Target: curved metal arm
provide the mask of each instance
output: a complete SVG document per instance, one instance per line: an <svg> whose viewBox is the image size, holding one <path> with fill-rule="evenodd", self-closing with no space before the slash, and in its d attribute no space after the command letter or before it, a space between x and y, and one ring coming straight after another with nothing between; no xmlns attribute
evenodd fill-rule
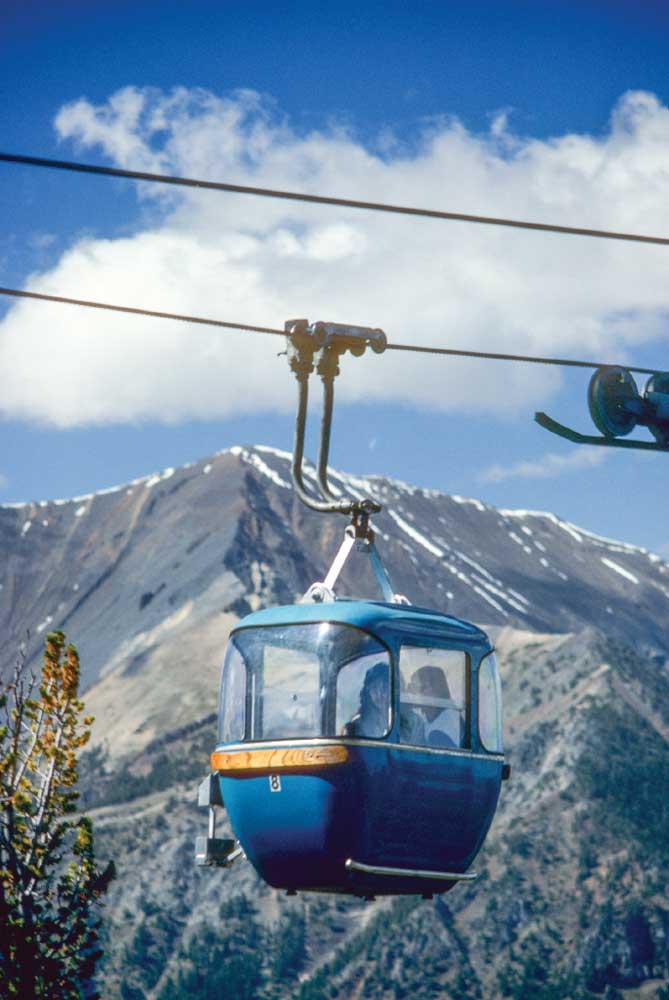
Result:
<svg viewBox="0 0 669 1000"><path fill-rule="evenodd" d="M308 376L298 375L298 405L297 409L291 474L294 487L299 499L308 507L319 512L332 512L346 514L351 514L353 501L319 500L307 492L303 478L302 470L304 447L304 439L308 401ZM324 458L327 464L327 451Z"/></svg>
<svg viewBox="0 0 669 1000"><path fill-rule="evenodd" d="M332 492L328 480L328 465L331 431L331 426L334 402L334 377L323 378L323 403L320 440L317 469L317 478L322 495L329 500L336 502L336 498Z"/></svg>

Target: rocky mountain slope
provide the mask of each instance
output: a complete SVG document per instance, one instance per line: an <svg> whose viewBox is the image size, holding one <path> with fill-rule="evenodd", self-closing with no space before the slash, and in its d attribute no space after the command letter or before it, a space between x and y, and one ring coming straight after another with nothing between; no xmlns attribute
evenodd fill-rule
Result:
<svg viewBox="0 0 669 1000"><path fill-rule="evenodd" d="M116 856L121 871L107 904L107 950L103 997L166 1000L189 997L302 998L340 997L413 998L592 1000L596 997L664 998L669 980L669 763L669 675L656 662L592 631L550 637L517 632L506 627L496 636L504 671L507 751L514 767L485 847L475 864L480 880L430 902L415 898L369 902L306 894L291 900L262 885L246 862L226 872L194 870L191 843L205 821L194 805L195 775L205 747L213 738L213 723L175 734L125 762L121 772L99 758L88 761L87 791L101 857Z"/></svg>
<svg viewBox="0 0 669 1000"><path fill-rule="evenodd" d="M485 848L476 864L481 879L436 901L403 900L368 903L316 896L287 900L260 884L247 863L224 872L194 870L191 845L204 820L194 805L194 790L214 742L217 672L229 627L247 609L293 600L327 571L346 520L313 516L298 504L289 487L289 456L262 448L237 448L185 468L77 500L35 503L0 510L0 611L7 661L28 630L34 656L46 630L62 627L80 648L88 709L96 715L95 740L82 769L82 803L94 816L99 856L115 858L120 872L106 906L103 997L173 999L177 997L529 997L660 997L669 977L669 664L669 565L643 550L588 534L550 514L498 510L473 500L443 496L390 480L332 476L340 490L375 494L388 505L376 523L380 548L396 589L421 605L436 606L490 626L500 653L506 709L506 746L514 769ZM374 594L374 584L361 557L344 574L342 592Z"/></svg>

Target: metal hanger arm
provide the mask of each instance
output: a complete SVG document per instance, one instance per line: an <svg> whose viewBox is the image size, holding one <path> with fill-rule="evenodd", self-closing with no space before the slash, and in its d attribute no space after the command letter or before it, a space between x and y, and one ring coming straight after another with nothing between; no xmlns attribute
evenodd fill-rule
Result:
<svg viewBox="0 0 669 1000"><path fill-rule="evenodd" d="M323 501L317 499L309 494L304 483L302 470L304 447L304 440L308 400L308 383L307 378L298 377L298 404L296 418L293 457L291 467L291 476L296 493L302 502L311 509L321 512L336 512L347 514L351 513L351 502L331 500Z"/></svg>
<svg viewBox="0 0 669 1000"><path fill-rule="evenodd" d="M390 579L377 550L373 538L368 544L368 548L367 553L370 558L371 566L382 593L385 601L389 603L400 603L390 583Z"/></svg>
<svg viewBox="0 0 669 1000"><path fill-rule="evenodd" d="M384 599L387 603L409 604L408 598L394 592L387 572L374 543L374 534L368 524L368 514L354 515L354 522L346 529L344 539L323 582L313 583L302 599L305 603L310 601L315 603L330 602L336 600L334 588L338 578L351 552L354 548L370 558L371 567Z"/></svg>
<svg viewBox="0 0 669 1000"><path fill-rule="evenodd" d="M328 466L334 398L334 383L332 379L323 379L323 405L317 469L318 484L324 497L331 501L337 501L329 485L327 472Z"/></svg>

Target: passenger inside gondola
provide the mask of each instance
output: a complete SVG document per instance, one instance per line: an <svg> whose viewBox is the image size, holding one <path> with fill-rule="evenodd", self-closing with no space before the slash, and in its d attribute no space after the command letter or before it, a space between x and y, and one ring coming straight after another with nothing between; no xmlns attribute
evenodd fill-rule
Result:
<svg viewBox="0 0 669 1000"><path fill-rule="evenodd" d="M422 718L423 731L420 743L457 747L461 742L461 720L458 708L452 699L447 679L442 668L430 665L424 665L415 672L407 689L422 698L422 704L416 709Z"/></svg>
<svg viewBox="0 0 669 1000"><path fill-rule="evenodd" d="M404 665L402 672L403 688L400 698L400 733L402 742L418 746L455 748L463 746L464 728L464 700L461 691L464 680L464 657L456 651L440 651L439 659L445 664L424 663L412 670L413 664L409 665L403 649ZM453 695L444 665L458 693ZM418 650L412 650L408 659L415 661Z"/></svg>
<svg viewBox="0 0 669 1000"><path fill-rule="evenodd" d="M381 661L376 663L367 670L360 694L358 709L353 717L343 728L343 735L373 738L378 738L384 735L388 726L389 694L390 681L388 663Z"/></svg>

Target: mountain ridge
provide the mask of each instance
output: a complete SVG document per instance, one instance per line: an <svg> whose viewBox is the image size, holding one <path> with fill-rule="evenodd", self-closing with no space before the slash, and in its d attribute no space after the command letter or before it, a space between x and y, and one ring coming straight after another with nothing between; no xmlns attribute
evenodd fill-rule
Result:
<svg viewBox="0 0 669 1000"><path fill-rule="evenodd" d="M119 662L139 653L126 638L146 630L146 622L161 623L192 600L241 613L262 599L290 603L323 576L338 546L343 518L321 518L300 506L290 486L289 454L265 447L245 448L237 446L196 462L78 498L0 507L0 549L5 556L0 594L0 620L15 643L29 631L36 639L48 628L74 629L83 637L88 686ZM595 622L664 652L668 645L663 631L654 626L669 600L669 565L646 549L586 532L549 512L503 511L472 498L454 497L382 477L347 476L333 470L333 489L360 496L369 491L387 507L375 521L379 547L397 589L417 602L489 624L507 623L536 630L562 632ZM347 565L341 584L350 591L376 593L375 581L357 559L356 573ZM114 658L92 648L85 637L93 618L104 626L100 638ZM68 588L56 574L63 565L78 571ZM115 620L124 613L129 628L112 627L111 601ZM132 607L124 595L135 580L138 592ZM305 466L306 479L314 477L313 467Z"/></svg>
<svg viewBox="0 0 669 1000"><path fill-rule="evenodd" d="M573 531L594 541L617 547L622 551L633 551L647 556L653 562L669 562L661 556L642 546L598 534L547 510L518 508L501 508L487 503L479 498L454 494L408 482L399 478L376 473L357 476L330 466L329 475L343 483L364 489L368 485L389 483L397 490L412 494L419 494L433 498L449 498L457 503L465 505L470 504L480 509L494 509L504 516L520 518L545 518L568 532ZM253 465L277 485L292 490L292 484L281 477L265 463L260 463L257 453L270 455L286 463L292 462L292 453L271 446L246 444L229 446L206 457L176 466L154 471L121 484L111 486L68 498L46 499L0 503L0 510L18 510L29 508L81 504L98 497L112 495L126 489L144 484L149 488L172 477L175 473L191 469L203 463L205 468L212 460L228 454L232 454ZM314 463L305 458L304 466L306 476L315 481L316 475ZM332 490L337 495L341 495L341 490L336 487Z"/></svg>

